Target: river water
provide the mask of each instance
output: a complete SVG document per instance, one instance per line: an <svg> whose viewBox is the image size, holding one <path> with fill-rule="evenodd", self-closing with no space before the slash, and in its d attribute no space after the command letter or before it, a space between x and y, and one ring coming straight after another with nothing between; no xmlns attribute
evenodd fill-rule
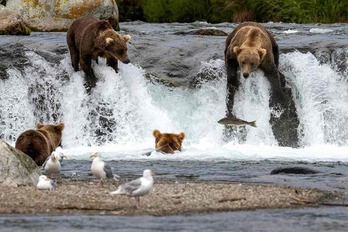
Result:
<svg viewBox="0 0 348 232"><path fill-rule="evenodd" d="M243 87L237 92L235 108L236 115L249 121L256 120L258 128L246 128L245 143L235 139L225 142L222 135L224 127L216 122L225 115L226 81L223 58L225 36L205 36L189 34L194 30L204 28L214 28L230 33L236 25L226 23L213 25L202 22L186 24L149 24L141 22L121 23L121 33L129 33L132 37L129 46L129 57L133 63L127 65L121 64L118 75L102 61L93 66L99 81L90 96L84 90L82 72L73 72L65 39L66 33L34 33L30 36L0 36L0 80L0 138L13 145L16 138L22 131L33 128L36 122L52 123L63 121L65 125L62 144L69 157L64 163L62 175L67 178L73 177L90 178L88 153L97 151L107 160L115 173L122 177L135 178L147 167L155 171L160 179L229 182L267 183L315 188L346 193L348 188L348 78L348 24L316 25L306 25L275 23L264 24L274 35L281 49L280 68L293 92L300 123L298 130L300 148L279 147L268 120L272 110L268 107L269 85L262 72L255 72L250 79L243 80ZM260 210L245 212L232 212L203 215L156 217L80 216L56 216L0 215L0 230L9 231L21 230L36 231L47 229L54 231L70 230L171 231L278 231L280 227L285 231L344 231L348 224L348 214L346 208L334 207L298 209ZM165 132L186 133L182 152L171 156L166 156L153 151L154 139L151 132L155 129ZM321 172L307 175L269 175L274 168L296 166L311 168ZM151 156L142 156L147 152L151 152Z"/></svg>

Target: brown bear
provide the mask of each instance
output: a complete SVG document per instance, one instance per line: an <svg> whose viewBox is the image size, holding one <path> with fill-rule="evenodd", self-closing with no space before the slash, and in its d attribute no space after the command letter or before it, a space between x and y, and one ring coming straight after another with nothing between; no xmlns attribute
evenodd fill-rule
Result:
<svg viewBox="0 0 348 232"><path fill-rule="evenodd" d="M72 65L75 71L79 71L79 63L81 68L85 73L86 85L88 91L96 85L96 78L92 69L91 64L92 58L98 62L98 57L106 58L107 61L107 65L111 66L118 73L118 60L126 64L130 63L127 52L127 42L131 39L130 35L119 35L106 20L100 20L92 16L87 15L76 19L69 28L67 32L67 42L70 53Z"/></svg>
<svg viewBox="0 0 348 232"><path fill-rule="evenodd" d="M46 124L36 123L36 130L28 130L23 132L17 139L15 144L15 148L23 152L29 156L35 161L37 165L41 166L45 161L50 154L61 144L62 134L64 127L64 123L54 124Z"/></svg>
<svg viewBox="0 0 348 232"><path fill-rule="evenodd" d="M161 151L159 152L173 154L175 150L181 151L182 143L183 139L185 138L185 134L182 132L178 134L170 133L162 133L158 130L154 130L153 133L153 134L155 138L155 145L156 151Z"/></svg>
<svg viewBox="0 0 348 232"><path fill-rule="evenodd" d="M294 104L292 100L285 91L285 77L278 71L279 59L279 48L272 34L261 25L254 22L244 22L237 26L229 36L227 37L225 47L225 64L227 75L227 89L228 93L227 102L227 116L230 117L236 118L233 114L234 96L239 87L240 83L239 79L237 75L237 71L240 70L244 78L248 78L252 72L259 68L262 70L270 83L271 88L270 107L278 109L281 108L286 110L291 108L291 112L289 111L284 114L287 118L290 114L290 118L277 119L272 113L271 118L271 123L274 131L277 130L281 135L281 145L291 145L297 143L297 131L298 121ZM287 135L282 131L285 127L277 122L277 120L290 122L295 127Z"/></svg>

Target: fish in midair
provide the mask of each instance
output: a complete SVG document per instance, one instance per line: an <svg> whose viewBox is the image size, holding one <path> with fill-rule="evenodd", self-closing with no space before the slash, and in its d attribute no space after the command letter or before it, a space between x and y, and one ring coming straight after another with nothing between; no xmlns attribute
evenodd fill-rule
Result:
<svg viewBox="0 0 348 232"><path fill-rule="evenodd" d="M252 121L250 122L242 120L237 118L231 117L226 117L221 119L217 122L224 125L231 125L240 126L244 126L249 125L247 126L257 127L256 125L256 121Z"/></svg>

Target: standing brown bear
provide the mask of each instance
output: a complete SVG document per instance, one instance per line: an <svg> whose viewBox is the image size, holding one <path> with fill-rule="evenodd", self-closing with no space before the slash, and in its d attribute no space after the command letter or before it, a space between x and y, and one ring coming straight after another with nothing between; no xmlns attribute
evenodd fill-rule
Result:
<svg viewBox="0 0 348 232"><path fill-rule="evenodd" d="M298 139L297 134L298 121L293 101L285 92L285 77L278 71L279 59L279 48L272 34L261 25L254 22L244 22L237 26L231 34L227 37L225 47L225 63L227 74L227 88L228 92L227 103L227 116L236 118L232 113L234 102L234 96L239 87L240 83L237 73L239 69L244 78L248 78L252 72L259 68L263 71L269 82L271 87L270 107L285 110L281 118L276 118L272 113L271 118L272 128L281 145L286 146L297 146ZM291 123L291 129L284 124Z"/></svg>
<svg viewBox="0 0 348 232"><path fill-rule="evenodd" d="M96 78L91 66L92 58L98 62L98 57L106 58L107 62L107 65L111 66L118 73L118 60L126 64L130 63L127 52L127 42L131 39L130 35L122 35L118 34L106 20L100 20L92 16L83 16L74 21L67 31L67 42L70 53L72 65L75 71L79 71L79 63L81 68L85 73L86 84L88 91L96 85Z"/></svg>
<svg viewBox="0 0 348 232"><path fill-rule="evenodd" d="M62 132L64 128L64 123L54 124L46 124L36 123L36 130L29 130L22 132L17 139L15 144L15 148L23 152L29 156L35 161L37 165L41 166L45 161L50 154L61 144L62 136Z"/></svg>

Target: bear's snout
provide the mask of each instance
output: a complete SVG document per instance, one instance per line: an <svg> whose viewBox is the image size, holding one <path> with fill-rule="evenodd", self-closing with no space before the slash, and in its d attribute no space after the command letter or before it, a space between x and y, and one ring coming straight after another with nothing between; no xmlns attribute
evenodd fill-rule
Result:
<svg viewBox="0 0 348 232"><path fill-rule="evenodd" d="M130 60L128 58L124 60L123 63L126 64L130 63Z"/></svg>
<svg viewBox="0 0 348 232"><path fill-rule="evenodd" d="M248 78L249 77L249 73L245 72L244 71L243 76L244 78Z"/></svg>

